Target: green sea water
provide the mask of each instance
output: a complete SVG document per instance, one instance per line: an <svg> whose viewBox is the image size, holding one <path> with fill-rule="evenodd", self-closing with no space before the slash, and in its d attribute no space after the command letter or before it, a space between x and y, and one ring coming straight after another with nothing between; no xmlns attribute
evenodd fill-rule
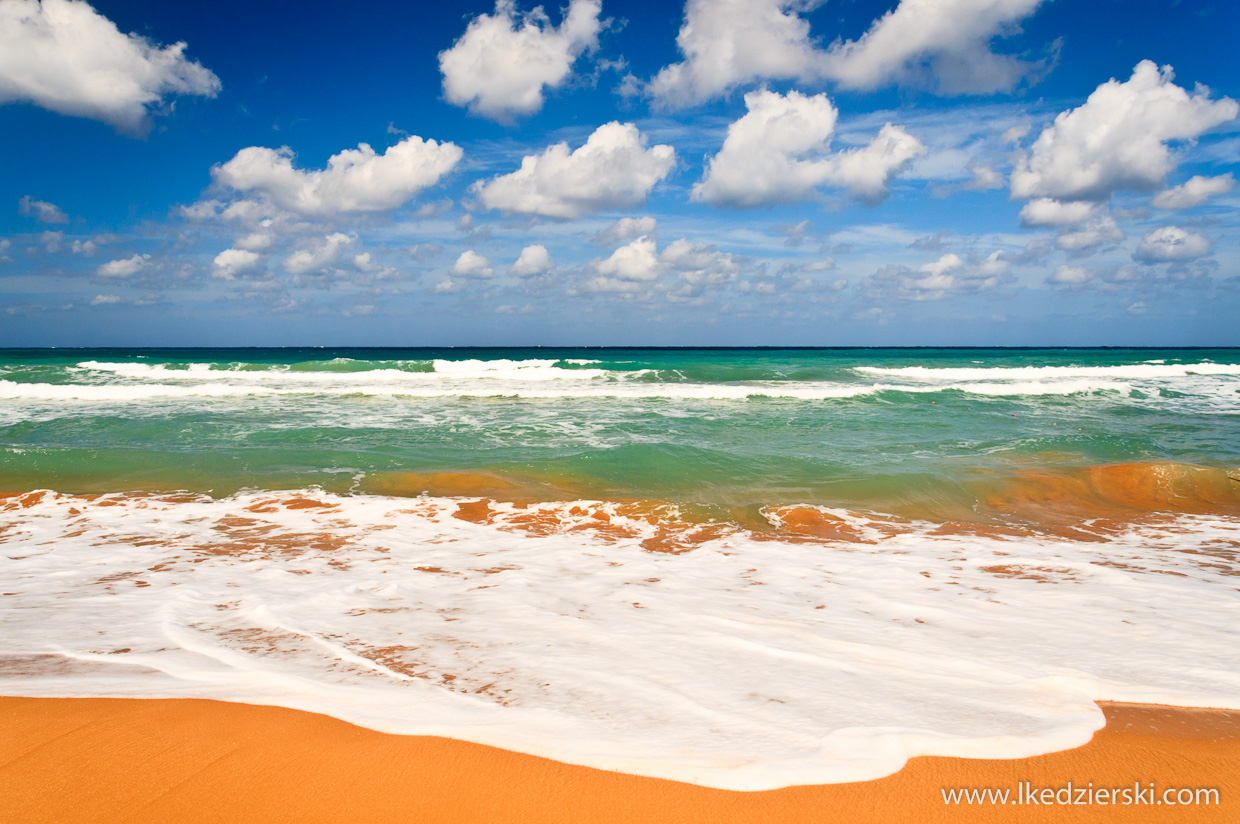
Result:
<svg viewBox="0 0 1240 824"><path fill-rule="evenodd" d="M363 491L388 473L489 473L554 494L736 505L810 501L893 510L902 505L969 505L971 482L1031 468L1067 468L1128 461L1169 461L1220 467L1240 466L1240 350L1018 349L308 349L12 350L0 351L0 489L82 492L182 489L225 496L239 490L320 487L332 492Z"/></svg>

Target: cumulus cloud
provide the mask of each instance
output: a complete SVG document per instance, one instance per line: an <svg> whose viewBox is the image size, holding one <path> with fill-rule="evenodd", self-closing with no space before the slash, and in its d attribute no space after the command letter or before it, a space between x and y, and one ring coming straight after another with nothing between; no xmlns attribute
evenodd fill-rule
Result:
<svg viewBox="0 0 1240 824"><path fill-rule="evenodd" d="M653 234L657 227L657 222L655 218L647 216L636 218L620 218L606 229L596 235L594 239L595 243L605 246L613 245L638 236Z"/></svg>
<svg viewBox="0 0 1240 824"><path fill-rule="evenodd" d="M209 70L184 56L185 42L162 47L137 34L122 34L114 23L80 0L0 0L0 103L29 102L53 112L103 121L123 133L141 135L150 130L150 113L158 109L167 97L178 95L215 96L221 88L219 79Z"/></svg>
<svg viewBox="0 0 1240 824"><path fill-rule="evenodd" d="M19 201L19 213L24 216L32 217L43 223L56 224L69 223L69 218L59 207L49 202L36 200L28 196L23 196Z"/></svg>
<svg viewBox="0 0 1240 824"><path fill-rule="evenodd" d="M1078 286L1092 279L1094 273L1085 268L1066 265L1059 265L1046 280L1048 284L1068 286Z"/></svg>
<svg viewBox="0 0 1240 824"><path fill-rule="evenodd" d="M719 251L711 246L703 244L694 244L682 238L669 245L660 255L659 261L666 269L678 273L681 280L693 286L699 286L732 282L736 280L742 264L733 254Z"/></svg>
<svg viewBox="0 0 1240 824"><path fill-rule="evenodd" d="M1098 204L1086 201L1060 201L1049 198L1038 198L1027 203L1020 212L1021 225L1028 227L1054 226L1059 227L1078 224L1096 215L1100 208Z"/></svg>
<svg viewBox="0 0 1240 824"><path fill-rule="evenodd" d="M148 254L136 254L129 258L113 260L99 266L96 272L100 277L121 278L132 276L147 266L151 256Z"/></svg>
<svg viewBox="0 0 1240 824"><path fill-rule="evenodd" d="M305 275L323 273L337 270L345 266L361 269L367 269L370 261L369 254L353 254L353 248L356 238L347 234L337 232L326 236L292 252L282 263L284 270L295 275Z"/></svg>
<svg viewBox="0 0 1240 824"><path fill-rule="evenodd" d="M493 15L482 14L473 19L453 46L438 55L445 97L452 104L468 107L471 112L502 121L538 111L544 103L544 88L558 88L569 77L574 63L580 55L598 47L600 0L572 0L560 26L553 27L541 6L526 14L518 14L513 0L498 0Z"/></svg>
<svg viewBox="0 0 1240 824"><path fill-rule="evenodd" d="M1146 234L1133 255L1134 259L1145 263L1178 262L1190 261L1212 253L1212 245L1208 238L1196 233L1189 232L1177 226L1166 226Z"/></svg>
<svg viewBox="0 0 1240 824"><path fill-rule="evenodd" d="M973 177L960 187L967 191L985 191L1004 188L1007 183L1005 176L1001 173L987 166L970 164L967 168Z"/></svg>
<svg viewBox="0 0 1240 824"><path fill-rule="evenodd" d="M967 261L954 253L948 253L915 269L900 265L890 265L881 268L866 280L864 290L867 296L874 298L896 298L913 301L935 301L958 295L976 293L994 288L1010 280L1008 273L1010 265L1002 252L993 252L984 259Z"/></svg>
<svg viewBox="0 0 1240 824"><path fill-rule="evenodd" d="M1170 141L1194 139L1206 131L1235 118L1240 109L1229 97L1211 101L1208 89L1199 85L1192 95L1173 83L1172 67L1159 68L1149 60L1137 64L1129 81L1111 80L1097 87L1082 106L1062 113L1039 136L1028 153L1019 157L1011 176L1011 194L1018 199L1045 197L1066 200L1105 200L1117 191L1127 189L1142 191L1158 188L1175 165L1167 145Z"/></svg>
<svg viewBox="0 0 1240 824"><path fill-rule="evenodd" d="M1104 215L1088 220L1074 228L1061 232L1056 239L1056 244L1060 249L1080 254L1087 254L1105 245L1117 243L1126 237L1111 216Z"/></svg>
<svg viewBox="0 0 1240 824"><path fill-rule="evenodd" d="M820 185L829 184L844 187L853 198L869 204L880 202L889 194L890 181L916 157L927 152L923 144L900 128L887 123L869 145L833 154L829 150L839 113L824 93L809 97L793 90L786 95L763 90L745 94L747 113L729 126L722 149L709 160L705 177L692 188L692 199L717 205L749 207L791 202L807 197Z"/></svg>
<svg viewBox="0 0 1240 824"><path fill-rule="evenodd" d="M655 98L669 105L692 105L721 95L741 84L768 79L789 79L812 80L822 75L824 54L811 40L809 23L797 14L819 4L802 0L688 0L676 44L685 60L665 67L650 81L649 90Z"/></svg>
<svg viewBox="0 0 1240 824"><path fill-rule="evenodd" d="M121 297L114 295L98 295L90 301L90 306L113 305L118 304L122 302Z"/></svg>
<svg viewBox="0 0 1240 824"><path fill-rule="evenodd" d="M269 231L259 231L251 233L236 240L233 245L236 248L254 251L263 251L269 248L274 244L275 238Z"/></svg>
<svg viewBox="0 0 1240 824"><path fill-rule="evenodd" d="M1033 14L1043 0L904 0L882 17L857 41L833 44L827 58L826 74L846 88L872 89L894 83L924 88L946 95L995 93L1012 89L1026 76L1042 69L1046 65L996 53L989 46L995 38L1019 31L1017 23Z"/></svg>
<svg viewBox="0 0 1240 824"><path fill-rule="evenodd" d="M545 273L552 268L551 258L545 246L536 244L523 248L517 259L509 269L510 273L522 277L531 277Z"/></svg>
<svg viewBox="0 0 1240 824"><path fill-rule="evenodd" d="M459 277L488 278L492 276L494 272L487 258L471 250L466 250L460 255L451 268L450 274Z"/></svg>
<svg viewBox="0 0 1240 824"><path fill-rule="evenodd" d="M1171 210L1189 209L1201 204L1210 197L1230 192L1234 186L1234 176L1230 173L1218 176L1208 177L1197 175L1192 177L1182 185L1167 189L1153 198L1152 205L1157 208Z"/></svg>
<svg viewBox="0 0 1240 824"><path fill-rule="evenodd" d="M648 283L658 278L660 271L655 240L643 236L616 250L606 259L594 261L591 265L597 276L583 284L588 291L615 292L633 292L645 288Z"/></svg>
<svg viewBox="0 0 1240 824"><path fill-rule="evenodd" d="M1035 11L1042 0L904 0L882 17L857 41L839 42L822 49L811 36L809 23L799 15L820 6L823 0L688 0L677 42L683 61L666 66L650 82L647 89L659 102L674 106L691 105L718 97L741 85L770 79L833 80L848 88L871 89L892 84L914 85L943 94L984 93L1009 90L1030 72L1044 65L994 53L989 46L996 37L1016 31L1016 25Z"/></svg>
<svg viewBox="0 0 1240 824"><path fill-rule="evenodd" d="M681 297L697 293L706 286L733 282L748 263L747 259L717 249L711 245L691 242L683 238L674 241L660 252L653 238L642 236L617 249L607 259L596 259L589 266L597 275L583 285L587 291L630 293L646 290L665 273L675 274L684 286L675 294Z"/></svg>
<svg viewBox="0 0 1240 824"><path fill-rule="evenodd" d="M380 212L398 208L426 188L436 183L458 163L463 153L457 145L412 136L378 154L366 143L331 156L323 170L300 170L293 166L293 152L287 147L276 150L260 147L245 147L230 161L212 168L212 175L218 183L241 192L252 193L267 198L279 208L309 217L320 217L351 212Z"/></svg>
<svg viewBox="0 0 1240 824"><path fill-rule="evenodd" d="M835 159L832 172L828 179L834 184L845 188L850 196L863 203L874 205L882 202L889 194L891 181L916 158L926 153L926 148L919 140L898 127L888 123L881 128L878 134L867 146L842 152Z"/></svg>
<svg viewBox="0 0 1240 824"><path fill-rule="evenodd" d="M1120 242L1126 237L1112 216L1106 212L1103 204L1087 201L1062 201L1051 198L1038 198L1027 203L1020 212L1021 224L1026 227L1054 227L1060 230L1054 242L1058 248L1079 255L1087 255L1106 245Z"/></svg>
<svg viewBox="0 0 1240 824"><path fill-rule="evenodd" d="M655 240L643 236L622 247L616 249L610 257L597 263L595 267L600 274L631 280L649 281L658 276L658 261Z"/></svg>
<svg viewBox="0 0 1240 824"><path fill-rule="evenodd" d="M264 262L260 255L251 251L233 248L222 250L214 259L212 266L212 277L225 280L232 280L241 275L254 273L264 268Z"/></svg>
<svg viewBox="0 0 1240 824"><path fill-rule="evenodd" d="M527 155L517 171L474 184L472 189L486 208L511 213L570 219L606 209L641 206L654 185L666 177L675 163L675 152L670 145L657 145L647 148L647 140L634 125L611 122L596 129L583 146L570 153L567 142L551 145L540 155Z"/></svg>

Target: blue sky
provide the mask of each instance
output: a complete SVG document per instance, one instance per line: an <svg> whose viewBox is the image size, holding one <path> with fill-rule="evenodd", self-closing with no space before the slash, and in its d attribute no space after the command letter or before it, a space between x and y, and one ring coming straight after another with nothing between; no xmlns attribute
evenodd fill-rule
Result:
<svg viewBox="0 0 1240 824"><path fill-rule="evenodd" d="M0 345L1240 345L1240 188L1236 6L1221 2L958 0L886 2L739 0L657 4L576 0L562 8L509 3L213 4L0 0Z"/></svg>

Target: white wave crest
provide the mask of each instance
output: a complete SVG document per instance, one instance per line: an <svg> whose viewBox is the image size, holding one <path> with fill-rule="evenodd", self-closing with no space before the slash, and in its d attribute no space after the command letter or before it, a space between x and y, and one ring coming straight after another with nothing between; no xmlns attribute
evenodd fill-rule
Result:
<svg viewBox="0 0 1240 824"><path fill-rule="evenodd" d="M1152 363L1110 366L1037 366L1015 367L934 367L917 366L899 367L877 367L865 366L855 367L855 371L862 374L898 377L923 381L1025 380L1077 378L1146 379L1172 378L1196 375L1240 375L1240 365L1211 363L1169 365Z"/></svg>
<svg viewBox="0 0 1240 824"><path fill-rule="evenodd" d="M555 379L438 379L430 373L396 373L392 376L373 371L352 373L334 379L327 373L314 374L309 380L301 380L306 373L280 373L287 378L272 386L270 372L256 382L246 380L251 373L230 373L232 382L212 380L195 385L164 383L120 384L59 384L25 383L0 380L0 399L40 401L121 402L168 398L231 398L309 395L340 397L352 395L401 398L471 398L502 397L528 399L629 399L726 401L759 398L804 400L808 401L855 398L884 393L931 393L949 390L988 396L1013 396L1067 395L1105 391L1128 393L1131 389L1128 383L1113 381L1026 382L1005 384L962 383L943 386L809 382L758 382L746 384L667 384L611 381L603 382L576 381L567 386L555 385Z"/></svg>
<svg viewBox="0 0 1240 824"><path fill-rule="evenodd" d="M183 365L87 361L76 364L79 369L134 379L201 381L244 381L286 383L385 382L431 383L446 380L473 379L477 380L540 381L563 380L588 381L614 374L622 377L633 373L612 373L599 369L565 368L556 365L562 362L583 366L596 361L521 360L502 360L433 360L433 371L415 371L389 368L345 372L334 370L296 370L285 364L274 365L266 369L221 368L211 363L191 363Z"/></svg>

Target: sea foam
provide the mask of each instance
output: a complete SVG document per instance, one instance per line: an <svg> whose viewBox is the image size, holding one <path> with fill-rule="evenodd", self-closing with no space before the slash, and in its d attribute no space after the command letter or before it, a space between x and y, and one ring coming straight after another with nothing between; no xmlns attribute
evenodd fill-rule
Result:
<svg viewBox="0 0 1240 824"><path fill-rule="evenodd" d="M338 496L306 489L299 493L244 493L232 497L107 495L89 499L47 492L7 499L0 561L5 631L0 642L0 692L11 695L197 697L292 706L394 733L445 735L597 767L739 790L869 779L891 773L917 754L1019 757L1080 745L1103 723L1095 699L1240 708L1235 550L1240 519L1186 515L1130 528L1103 542L943 534L933 526L817 507L848 538L811 540L786 532L790 509L766 509L773 533L718 526L685 543L651 540L676 513L596 501L547 502L526 507L468 499Z"/></svg>

